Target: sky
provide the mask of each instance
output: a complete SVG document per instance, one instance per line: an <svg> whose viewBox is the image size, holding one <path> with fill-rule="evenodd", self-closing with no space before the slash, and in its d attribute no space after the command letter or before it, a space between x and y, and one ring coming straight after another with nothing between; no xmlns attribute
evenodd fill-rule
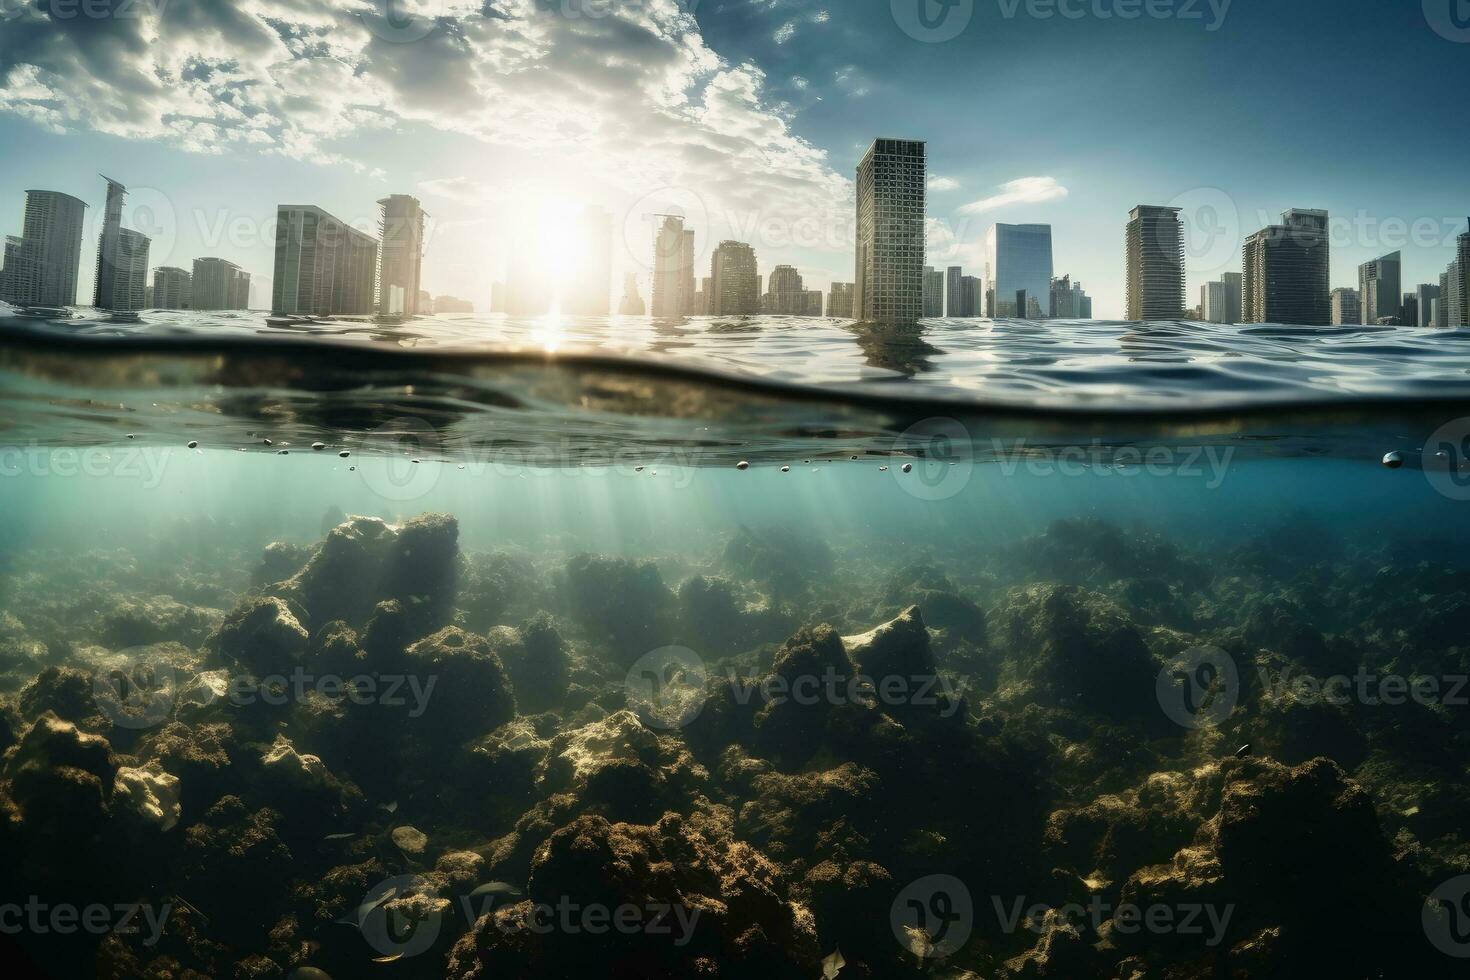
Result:
<svg viewBox="0 0 1470 980"><path fill-rule="evenodd" d="M512 248L554 258L583 204L612 212L617 270L647 275L655 213L683 212L697 232L697 275L707 275L709 251L724 237L753 243L764 274L781 261L798 266L812 289L852 279L853 170L875 136L928 141L929 264L983 273L985 232L993 222L1052 224L1055 273L1082 281L1100 318L1123 315L1123 229L1134 204L1172 204L1185 210L1189 304L1203 282L1240 269L1241 240L1294 206L1332 213L1332 285L1355 287L1359 262L1402 250L1405 288L1437 280L1470 216L1470 0L196 0L0 0L0 233L19 234L25 189L64 190L91 204L81 280L87 298L105 172L131 189L124 223L154 237L150 265L185 265L201 254L231 259L253 274L253 305L268 306L276 205L310 203L371 230L378 198L414 193L431 216L422 280L431 293L463 296L485 310Z"/></svg>

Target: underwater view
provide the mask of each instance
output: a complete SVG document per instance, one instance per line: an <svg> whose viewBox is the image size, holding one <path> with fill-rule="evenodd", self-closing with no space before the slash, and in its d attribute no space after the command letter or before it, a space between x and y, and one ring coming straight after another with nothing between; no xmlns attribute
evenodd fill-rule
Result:
<svg viewBox="0 0 1470 980"><path fill-rule="evenodd" d="M141 978L1022 978L1460 977L1470 945L1470 334L1397 328L930 319L908 329L783 317L452 317L285 322L256 312L24 317L8 311L0 324L0 926L10 976Z"/></svg>

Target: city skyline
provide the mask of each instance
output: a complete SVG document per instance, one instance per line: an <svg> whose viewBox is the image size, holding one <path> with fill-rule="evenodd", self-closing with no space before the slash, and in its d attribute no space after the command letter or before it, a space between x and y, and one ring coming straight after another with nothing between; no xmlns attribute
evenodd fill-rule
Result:
<svg viewBox="0 0 1470 980"><path fill-rule="evenodd" d="M424 288L468 297L487 309L491 282L505 278L516 209L543 199L601 206L614 215L613 293L628 270L649 282L646 260L625 243L647 232L637 216L682 204L706 238L695 267L721 239L750 241L768 264L794 264L814 289L850 280L852 174L874 133L904 132L929 142L929 265L983 270L986 231L992 223L1052 225L1056 267L1091 285L1099 317L1122 317L1123 273L1116 249L1118 214L1140 201L1183 207L1195 240L1186 253L1187 296L1239 267L1242 242L1289 207L1305 204L1333 214L1332 287L1355 287L1358 265L1401 248L1405 284L1434 283L1451 259L1469 191L1463 127L1442 127L1453 96L1442 81L1463 64L1467 48L1435 32L1416 5L1337 3L1328 19L1303 6L1234 4L1214 31L1205 21L1006 18L983 4L958 37L930 45L905 33L885 4L830 7L793 1L779 5L698 5L676 16L651 3L578 22L543 11L516 10L495 29L543 38L533 59L566 75L536 97L509 90L510 67L443 51L450 29L463 27L465 52L484 51L488 28L477 15L447 9L443 28L387 46L355 19L331 30L336 60L320 63L289 52L259 15L245 10L225 38L260 53L238 70L276 94L310 66L328 77L261 110L248 131L211 88L174 92L145 84L129 119L89 87L66 88L87 24L19 22L0 41L0 66L35 80L25 92L13 78L0 124L8 155L0 167L0 226L13 235L22 225L20 191L39 184L87 201L87 239L94 242L101 200L88 181L102 168L132 187L131 205L175 218L167 235L152 234L152 265L184 268L198 255L219 256L255 274L258 306L269 297L273 243L264 231L281 199L306 200L371 230L379 218L372 203L391 193L412 193L436 219L427 241ZM1362 110L1361 99L1392 110L1400 127L1442 134L1431 151L1409 158L1388 146L1342 147L1313 135ZM1356 67L1354 85L1309 85L1310 69L1280 56L1280 37L1307 31ZM138 45L98 79L136 81L211 25L169 22L158 45ZM1064 101L1072 125L1024 140L996 140ZM598 66L633 42L645 46L647 67L610 81ZM1183 136L1197 118L1209 118L1240 135L1207 143ZM989 124L956 127L956 113L975 98L979 92ZM675 106L652 101L648 79L673 74ZM120 41L150 28L147 11L139 21L103 25ZM491 105L508 120L539 120L535 138L476 109ZM402 70L380 73L370 56L387 51ZM427 89L398 89L417 69L428 74ZM603 94L588 104L588 73L596 70ZM1285 84L1301 92L1289 106L1273 96ZM1100 85L1090 70L1101 59L1113 67ZM84 267L78 290L90 296L92 269ZM1246 63L1270 64L1266 72L1235 71ZM1202 226L1211 214L1220 219L1220 235Z"/></svg>

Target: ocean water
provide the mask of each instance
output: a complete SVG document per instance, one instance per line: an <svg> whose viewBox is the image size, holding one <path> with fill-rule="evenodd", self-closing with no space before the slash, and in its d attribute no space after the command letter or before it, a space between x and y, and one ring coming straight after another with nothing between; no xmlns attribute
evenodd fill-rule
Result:
<svg viewBox="0 0 1470 980"><path fill-rule="evenodd" d="M1470 333L1402 328L938 320L895 331L818 318L436 318L283 322L255 314L144 313L134 322L83 314L63 321L0 314L0 940L31 975L132 977L1137 978L1458 976L1470 954Z"/></svg>

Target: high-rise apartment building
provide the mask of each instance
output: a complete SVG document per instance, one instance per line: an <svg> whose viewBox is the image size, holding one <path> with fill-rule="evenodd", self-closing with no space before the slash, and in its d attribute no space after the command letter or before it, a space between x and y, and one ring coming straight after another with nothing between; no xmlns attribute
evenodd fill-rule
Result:
<svg viewBox="0 0 1470 980"><path fill-rule="evenodd" d="M1361 323L1361 308L1358 291L1352 288L1344 287L1332 289L1331 296L1331 325L1352 325Z"/></svg>
<svg viewBox="0 0 1470 980"><path fill-rule="evenodd" d="M1177 319L1183 316L1185 301L1185 285L1183 229L1179 217L1180 208L1144 205L1137 205L1131 212L1126 231L1125 319L1140 321Z"/></svg>
<svg viewBox="0 0 1470 980"><path fill-rule="evenodd" d="M1331 305L1328 216L1324 210L1293 209L1284 213L1282 225L1268 226L1249 237L1243 247L1242 300L1241 323L1279 323L1316 326L1331 325Z"/></svg>
<svg viewBox="0 0 1470 980"><path fill-rule="evenodd" d="M771 271L765 306L767 312L778 315L803 315L806 309L805 288L803 278L795 267L788 265L778 265Z"/></svg>
<svg viewBox="0 0 1470 980"><path fill-rule="evenodd" d="M974 316L975 312L968 309L968 297L963 284L964 274L961 266L950 266L945 271L945 316L949 318L967 317Z"/></svg>
<svg viewBox="0 0 1470 980"><path fill-rule="evenodd" d="M989 314L998 317L1043 318L1049 305L1053 270L1052 227L1045 224L994 224L987 233L987 255L990 280L988 286L994 297L994 309Z"/></svg>
<svg viewBox="0 0 1470 980"><path fill-rule="evenodd" d="M12 242L7 236L3 284L0 288L0 297L16 304L61 307L76 304L84 219L86 204L77 198L54 191L27 190L25 200L22 234Z"/></svg>
<svg viewBox="0 0 1470 980"><path fill-rule="evenodd" d="M1363 324L1375 324L1382 320L1396 320L1402 323L1401 253L1397 251L1359 265L1359 292Z"/></svg>
<svg viewBox="0 0 1470 980"><path fill-rule="evenodd" d="M97 234L97 270L93 283L93 306L100 310L143 310L144 285L147 281L147 261L148 239L137 232L122 237L122 205L128 195L128 189L108 176L104 176L107 186L107 203L101 221L101 234ZM132 282L140 250L144 257L143 273L137 283Z"/></svg>
<svg viewBox="0 0 1470 980"><path fill-rule="evenodd" d="M1224 273L1220 280L1202 284L1201 291L1200 318L1204 322L1222 324L1235 324L1240 322L1242 294L1242 275L1238 273Z"/></svg>
<svg viewBox="0 0 1470 980"><path fill-rule="evenodd" d="M123 228L118 230L111 263L107 267L111 280L108 291L111 305L103 308L118 312L137 311L148 307L148 273L150 238L135 230Z"/></svg>
<svg viewBox="0 0 1470 980"><path fill-rule="evenodd" d="M716 316L752 315L760 311L759 277L756 253L749 244L729 240L721 242L712 254L711 263L709 313Z"/></svg>
<svg viewBox="0 0 1470 980"><path fill-rule="evenodd" d="M646 314L646 307L639 291L636 274L632 273L625 273L623 290L618 309L619 315L630 316L642 316Z"/></svg>
<svg viewBox="0 0 1470 980"><path fill-rule="evenodd" d="M923 315L923 277L925 242L926 150L924 142L881 138L874 141L858 165L856 177L856 242L854 295L854 318L863 322L888 325L915 324Z"/></svg>
<svg viewBox="0 0 1470 980"><path fill-rule="evenodd" d="M923 317L928 318L938 318L944 316L945 280L945 273L926 265L923 270L922 305Z"/></svg>
<svg viewBox="0 0 1470 980"><path fill-rule="evenodd" d="M151 308L170 310L186 310L192 308L191 273L185 269L165 266L153 269L153 291Z"/></svg>
<svg viewBox="0 0 1470 980"><path fill-rule="evenodd" d="M1423 328L1432 327L1436 325L1434 321L1434 309L1435 303L1440 297L1440 286L1431 284L1420 284L1417 288L1415 296L1418 316L1416 325Z"/></svg>
<svg viewBox="0 0 1470 980"><path fill-rule="evenodd" d="M826 316L845 319L851 318L853 310L853 295L854 287L852 283L832 282L830 288L827 301Z"/></svg>
<svg viewBox="0 0 1470 980"><path fill-rule="evenodd" d="M378 240L312 205L282 205L278 208L272 307L278 313L322 316L371 314L375 310Z"/></svg>
<svg viewBox="0 0 1470 980"><path fill-rule="evenodd" d="M192 308L198 310L242 310L248 307L250 275L233 262L216 257L202 257L194 260L192 270Z"/></svg>
<svg viewBox="0 0 1470 980"><path fill-rule="evenodd" d="M664 215L655 236L651 316L666 318L680 317L692 311L694 288L694 230L684 228L684 218L674 215Z"/></svg>
<svg viewBox="0 0 1470 980"><path fill-rule="evenodd" d="M1450 262L1440 280L1439 316L1435 319L1438 327L1462 328L1470 325L1470 231L1457 237L1454 259Z"/></svg>
<svg viewBox="0 0 1470 980"><path fill-rule="evenodd" d="M1069 275L1053 280L1048 311L1048 316L1052 318L1069 319L1091 318L1090 298L1086 296L1081 283L1072 281Z"/></svg>
<svg viewBox="0 0 1470 980"><path fill-rule="evenodd" d="M380 209L380 228L379 313L410 316L419 312L419 297L421 290L421 271L426 215L417 198L404 194L394 194L378 201Z"/></svg>

